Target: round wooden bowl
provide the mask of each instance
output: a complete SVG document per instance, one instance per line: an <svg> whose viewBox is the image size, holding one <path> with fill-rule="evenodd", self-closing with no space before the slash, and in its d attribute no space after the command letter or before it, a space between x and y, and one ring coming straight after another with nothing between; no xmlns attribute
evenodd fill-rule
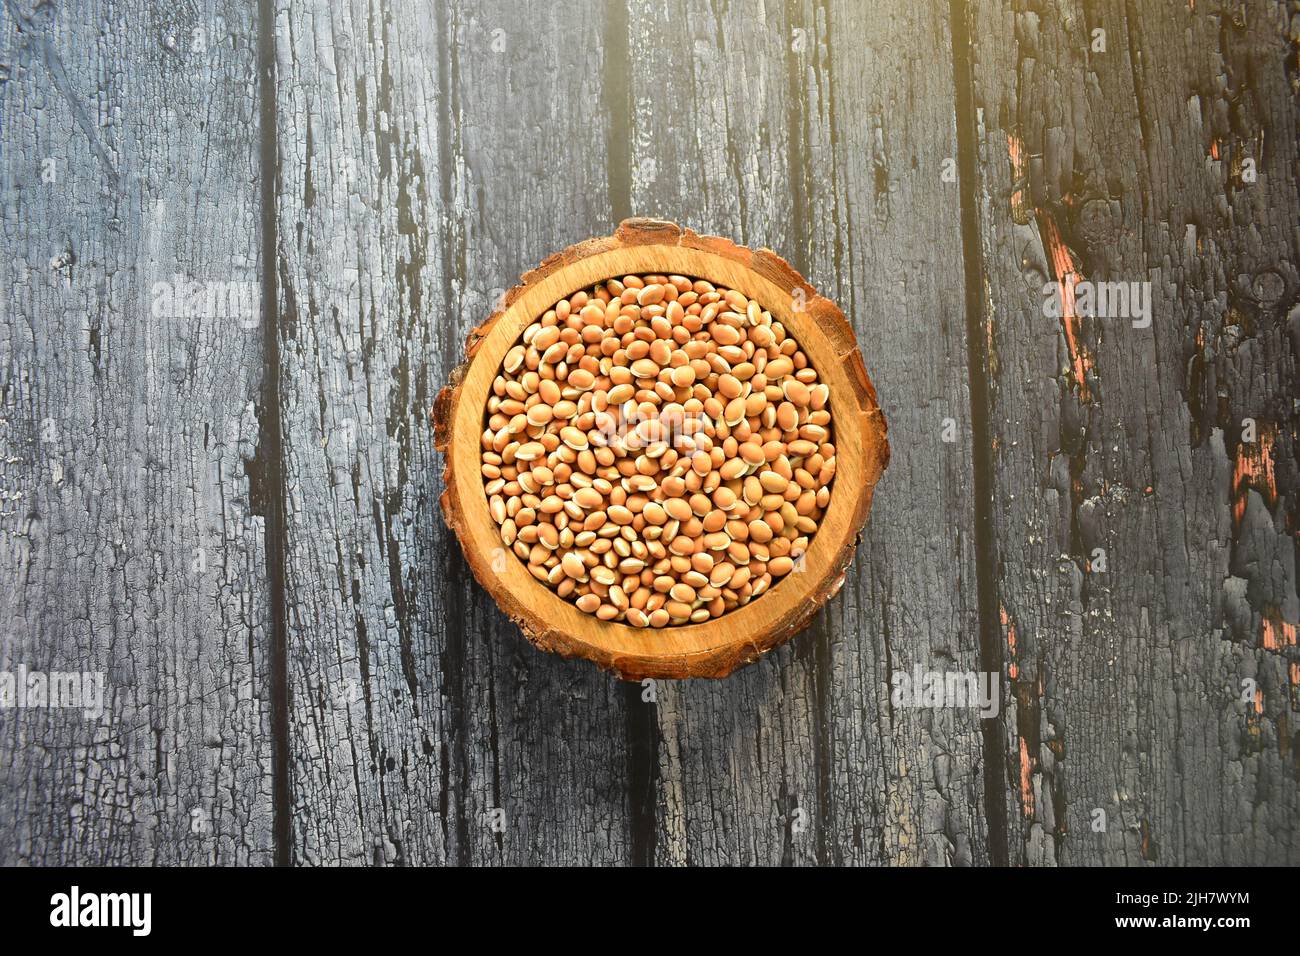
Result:
<svg viewBox="0 0 1300 956"><path fill-rule="evenodd" d="M467 363L455 369L433 408L436 449L445 455L443 517L459 539L473 574L534 646L566 657L581 656L630 680L653 678L723 677L798 633L840 588L871 505L873 490L890 456L885 423L852 330L840 309L817 293L787 263L769 250L752 251L721 238L701 236L668 222L630 218L612 236L588 240L547 258L506 295L503 306L470 334L466 343ZM480 470L480 441L488 395L506 354L527 326L560 298L609 278L643 273L682 274L734 288L757 300L792 332L830 392L837 466L828 508L803 560L803 571L790 573L748 604L708 622L654 629L603 621L580 611L530 575L521 561L502 544L499 528L490 515Z"/></svg>

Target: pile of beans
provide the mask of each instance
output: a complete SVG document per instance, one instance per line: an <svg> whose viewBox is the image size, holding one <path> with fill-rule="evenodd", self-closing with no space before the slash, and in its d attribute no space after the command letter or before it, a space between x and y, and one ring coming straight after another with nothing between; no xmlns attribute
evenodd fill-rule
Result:
<svg viewBox="0 0 1300 956"><path fill-rule="evenodd" d="M827 508L836 467L827 385L821 383L798 343L759 303L732 289L678 275L628 275L564 297L527 328L505 357L485 410L481 468L489 509L505 544L537 579L588 614L638 627L660 627L707 621L748 603L797 567Z"/></svg>

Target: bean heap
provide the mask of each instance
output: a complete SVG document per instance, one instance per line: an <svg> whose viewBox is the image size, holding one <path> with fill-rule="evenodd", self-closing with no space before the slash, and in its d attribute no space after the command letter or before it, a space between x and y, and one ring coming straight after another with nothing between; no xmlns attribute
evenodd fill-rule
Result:
<svg viewBox="0 0 1300 956"><path fill-rule="evenodd" d="M827 385L823 384L796 341L759 303L732 289L678 275L628 275L563 298L528 327L506 356L486 406L481 468L491 515L502 538L535 578L598 619L655 628L707 621L749 602L797 567L826 510L836 468Z"/></svg>

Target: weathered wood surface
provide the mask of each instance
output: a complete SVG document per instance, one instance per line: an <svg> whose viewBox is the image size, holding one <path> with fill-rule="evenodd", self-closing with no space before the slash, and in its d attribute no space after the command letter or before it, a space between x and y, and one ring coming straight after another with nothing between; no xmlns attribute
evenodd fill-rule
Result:
<svg viewBox="0 0 1300 956"><path fill-rule="evenodd" d="M994 470L998 602L1013 706L1005 721L1010 861L1031 864L1245 863L1298 861L1295 697L1300 677L1296 646L1297 452L1297 150L1294 24L1284 3L1006 5L975 1L970 11L978 133L978 198L990 391L988 418ZM1070 275L1091 281L1151 282L1151 321L1081 317L1077 302L1060 319L1043 316L1044 285ZM1247 417L1258 422L1255 442L1242 441Z"/></svg>
<svg viewBox="0 0 1300 956"><path fill-rule="evenodd" d="M631 3L632 210L779 250L851 317L892 428L909 437L878 488L869 529L844 589L805 635L722 684L670 684L657 689L659 862L987 862L980 798L981 745L977 722L968 711L891 710L886 675L891 667L979 669L968 428L961 443L942 443L943 417L969 420L963 300L945 294L962 283L958 188L941 184L938 158L953 149L952 76L911 52L946 43L943 16L908 3L876 5L868 12L849 2L818 6L772 2L714 9L691 3ZM918 113L898 124L892 108L901 99L913 102ZM952 264L940 273L927 267L934 257ZM917 155L937 157L929 166L913 162Z"/></svg>
<svg viewBox="0 0 1300 956"><path fill-rule="evenodd" d="M778 2L721 10L694 4L652 1L628 4L629 102L615 105L631 145L629 191L630 212L669 219L700 232L726 235L744 244L767 245L791 256L792 193L787 159L791 146L785 118L790 103L785 12ZM816 862L821 841L819 758L818 659L815 639L807 632L721 683L660 681L639 705L653 717L651 744L655 802L656 863L745 863Z"/></svg>
<svg viewBox="0 0 1300 956"><path fill-rule="evenodd" d="M0 862L575 863L1296 863L1297 553L1297 131L1294 3L859 2L631 0L596 5L504 0L277 0L159 12L142 3L71 6L8 0L0 8L0 174L3 178L0 666L107 672L106 714L98 723L49 712L0 710ZM540 258L638 213L778 250L851 316L890 425L894 453L848 583L807 634L722 683L621 685L587 665L535 653L474 583L436 507L442 484L426 410L494 298ZM1007 709L993 722L967 710L893 708L889 675L913 668L1001 673ZM1044 317L1044 285L1071 273L1095 281L1152 281L1152 326ZM251 282L268 296L265 318L153 315L154 283L172 278Z"/></svg>
<svg viewBox="0 0 1300 956"><path fill-rule="evenodd" d="M903 438L885 474L859 554L858 572L828 611L825 632L830 660L823 693L828 714L829 811L832 815L830 862L984 866L999 859L985 822L981 724L974 709L894 708L889 683L893 671L977 672L981 670L968 371L959 185L946 175L955 152L956 125L950 57L932 57L925 51L950 49L946 9L933 3L862 4L838 0L819 8L811 3L801 19L809 40L803 95L802 178L808 198L795 233L808 235L808 270L851 313L892 434Z"/></svg>
<svg viewBox="0 0 1300 956"><path fill-rule="evenodd" d="M288 522L288 588L294 859L301 862L622 862L629 853L623 688L588 666L545 658L528 647L472 579L436 505L442 480L427 416L434 395L463 355L464 336L488 314L504 287L548 252L610 228L599 98L602 64L598 44L568 42L593 30L580 9L504 1L431 7L423 3L280 4L277 10L280 167L277 258L281 285L281 355Z"/></svg>
<svg viewBox="0 0 1300 956"><path fill-rule="evenodd" d="M241 3L205 2L183 13L151 13L149 3L55 5L9 0L0 8L0 92L3 243L0 248L0 466L3 482L0 558L0 671L102 672L106 681L103 716L93 720L65 710L0 709L0 863L257 863L270 861L272 839L270 696L266 655L268 608L263 528L252 478L258 454L262 327L255 297L259 286L255 18ZM181 282L249 283L233 311L198 297L169 308L154 285Z"/></svg>

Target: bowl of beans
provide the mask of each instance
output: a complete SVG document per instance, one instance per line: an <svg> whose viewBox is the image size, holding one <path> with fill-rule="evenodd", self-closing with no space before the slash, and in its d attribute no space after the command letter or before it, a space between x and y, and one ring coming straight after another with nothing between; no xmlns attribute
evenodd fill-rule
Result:
<svg viewBox="0 0 1300 956"><path fill-rule="evenodd" d="M434 406L435 446L445 459L442 516L457 535L472 573L535 647L567 657L584 657L628 679L722 677L797 634L841 587L889 454L886 426L851 326L842 313L772 251L750 249L657 220L625 220L613 236L592 239L550 257L507 294L499 309L468 336L466 362L454 371Z"/></svg>

